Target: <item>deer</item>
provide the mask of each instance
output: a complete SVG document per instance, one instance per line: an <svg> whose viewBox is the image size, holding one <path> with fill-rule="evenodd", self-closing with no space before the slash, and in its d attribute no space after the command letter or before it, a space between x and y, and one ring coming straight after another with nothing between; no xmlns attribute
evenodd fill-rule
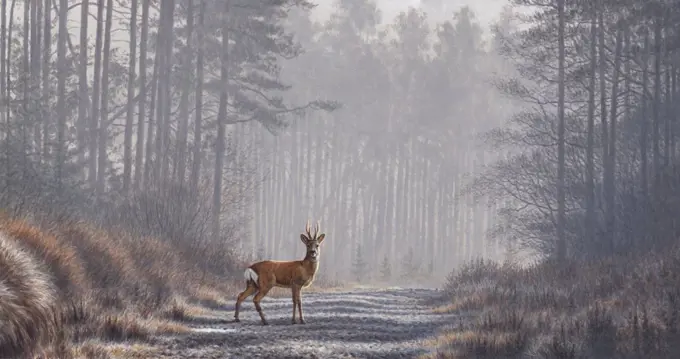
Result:
<svg viewBox="0 0 680 359"><path fill-rule="evenodd" d="M308 219L305 229L305 233L300 234L300 239L306 247L306 255L302 260L290 261L283 261L267 260L254 263L244 270L244 277L246 284L245 290L238 295L235 307L234 321L239 323L239 311L241 303L254 293L253 303L260 317L262 325L269 325L261 308L260 302L273 287L290 288L292 292L293 307L292 324L296 324L296 306L299 312L299 324L305 324L301 303L301 290L311 285L319 267L320 246L325 238L325 233L319 233L320 225L318 221L315 226L313 235L311 231L310 224Z"/></svg>

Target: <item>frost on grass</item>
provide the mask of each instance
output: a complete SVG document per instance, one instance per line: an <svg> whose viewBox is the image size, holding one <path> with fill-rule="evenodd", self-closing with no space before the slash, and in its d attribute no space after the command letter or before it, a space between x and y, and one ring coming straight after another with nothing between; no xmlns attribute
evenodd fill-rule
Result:
<svg viewBox="0 0 680 359"><path fill-rule="evenodd" d="M680 253L670 251L659 255L648 255L636 258L619 258L592 263L575 263L559 266L549 262L526 268L482 262L472 263L451 276L447 290L448 302L437 308L436 312L456 314L475 313L470 320L451 321L452 327L436 340L436 358L524 358L528 356L550 359L591 358L680 358L680 291L680 276L676 275L680 270Z"/></svg>

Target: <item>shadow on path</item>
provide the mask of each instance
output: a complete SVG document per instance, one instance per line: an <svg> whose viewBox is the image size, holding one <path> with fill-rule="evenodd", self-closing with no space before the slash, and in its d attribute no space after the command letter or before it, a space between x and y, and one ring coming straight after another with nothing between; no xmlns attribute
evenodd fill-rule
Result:
<svg viewBox="0 0 680 359"><path fill-rule="evenodd" d="M192 324L200 331L177 339L173 346L187 357L196 357L202 350L205 358L248 358L252 357L301 358L412 358L427 352L421 340L433 337L442 327L456 323L452 315L435 314L421 301L436 295L436 291L425 289L394 289L379 291L361 291L303 294L302 303L306 324L291 325L292 303L291 298L265 298L261 304L270 325L262 326L251 300L243 303L240 323L233 322L233 307L227 307L215 312L215 318L206 317Z"/></svg>

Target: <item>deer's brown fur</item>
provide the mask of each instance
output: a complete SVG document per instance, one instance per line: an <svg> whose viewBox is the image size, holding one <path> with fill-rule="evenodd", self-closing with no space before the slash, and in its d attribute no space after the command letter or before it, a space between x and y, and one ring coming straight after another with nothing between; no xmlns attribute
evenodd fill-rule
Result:
<svg viewBox="0 0 680 359"><path fill-rule="evenodd" d="M292 288L293 310L292 323L296 325L296 306L299 314L300 324L304 324L301 303L301 289L311 285L319 266L320 245L326 237L324 233L319 234L319 226L318 222L312 235L309 220L304 233L299 236L306 247L306 254L304 259L295 261L280 261L268 260L255 263L248 267L243 274L246 280L246 289L238 295L235 307L235 321L239 322L239 311L241 303L250 295L255 294L253 302L264 326L268 324L261 307L260 302L273 287Z"/></svg>

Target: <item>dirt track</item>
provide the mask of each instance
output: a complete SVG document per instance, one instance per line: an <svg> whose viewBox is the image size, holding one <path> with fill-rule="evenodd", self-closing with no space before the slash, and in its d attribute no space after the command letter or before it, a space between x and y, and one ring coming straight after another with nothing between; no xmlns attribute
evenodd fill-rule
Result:
<svg viewBox="0 0 680 359"><path fill-rule="evenodd" d="M452 316L433 314L430 309L423 301L437 296L437 291L429 289L394 289L374 290L363 289L346 292L320 293L303 293L303 307L306 324L291 325L292 303L291 298L265 298L261 303L270 325L262 326L250 298L243 304L239 323L233 323L233 306L216 312L194 324L195 331L190 335L168 339L165 343L165 355L186 358L414 358L427 352L421 341L433 336L441 326L454 323Z"/></svg>

